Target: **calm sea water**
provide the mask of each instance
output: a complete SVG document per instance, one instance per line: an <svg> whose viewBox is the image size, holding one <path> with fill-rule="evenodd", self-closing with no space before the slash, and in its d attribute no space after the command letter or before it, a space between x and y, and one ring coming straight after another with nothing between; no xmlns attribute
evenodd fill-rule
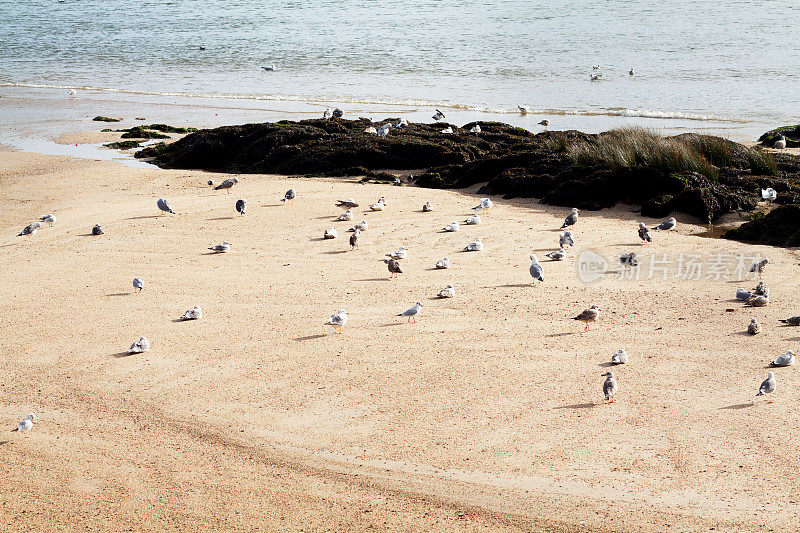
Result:
<svg viewBox="0 0 800 533"><path fill-rule="evenodd" d="M0 0L0 94L19 96L27 87L40 97L46 89L61 98L71 86L100 101L175 104L185 106L265 109L287 116L318 113L331 102L354 114L408 114L413 119L426 119L436 106L459 120L500 119L534 129L541 117L549 117L553 127L598 130L632 122L670 130L708 130L736 137L754 137L764 129L800 119L800 9L791 2L772 0L672 0L666 3L649 0L476 1L420 0L393 1L315 0L272 2L249 0L160 1L82 0ZM520 118L516 105L530 106L535 112ZM588 81L591 73L602 72L602 81ZM275 63L274 73L261 68Z"/></svg>

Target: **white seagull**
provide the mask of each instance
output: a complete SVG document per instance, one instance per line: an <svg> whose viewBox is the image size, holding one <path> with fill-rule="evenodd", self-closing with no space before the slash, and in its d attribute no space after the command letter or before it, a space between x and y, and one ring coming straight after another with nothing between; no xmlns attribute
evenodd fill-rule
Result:
<svg viewBox="0 0 800 533"><path fill-rule="evenodd" d="M479 251L483 250L483 245L480 237L479 237L465 247L464 251Z"/></svg>
<svg viewBox="0 0 800 533"><path fill-rule="evenodd" d="M481 212L485 210L488 211L493 207L493 202L488 198L483 198L478 205L471 209L476 212Z"/></svg>
<svg viewBox="0 0 800 533"><path fill-rule="evenodd" d="M352 221L354 216L352 210L348 208L345 212L340 215L337 219L339 221Z"/></svg>
<svg viewBox="0 0 800 533"><path fill-rule="evenodd" d="M401 245L397 250L389 254L384 254L388 257L390 257L393 259L404 259L407 257L407 253L408 249L403 245Z"/></svg>
<svg viewBox="0 0 800 533"><path fill-rule="evenodd" d="M542 266L539 262L535 254L530 255L531 264L529 269L530 273L534 280L534 285L536 280L543 282L543 270Z"/></svg>
<svg viewBox="0 0 800 533"><path fill-rule="evenodd" d="M137 353L141 353L146 351L150 349L149 341L144 337L140 337L139 340L132 344L128 352L130 354Z"/></svg>
<svg viewBox="0 0 800 533"><path fill-rule="evenodd" d="M137 291L141 292L143 289L143 279L141 278L137 277L133 279L133 284L134 288L139 290Z"/></svg>
<svg viewBox="0 0 800 533"><path fill-rule="evenodd" d="M479 124L475 124L470 130L470 133L481 133L481 128Z"/></svg>
<svg viewBox="0 0 800 533"><path fill-rule="evenodd" d="M774 143L774 148L779 149L785 149L787 145L785 136L781 135Z"/></svg>
<svg viewBox="0 0 800 533"><path fill-rule="evenodd" d="M784 367L793 365L795 362L795 355L792 350L788 350L777 358L771 363L774 366Z"/></svg>
<svg viewBox="0 0 800 533"><path fill-rule="evenodd" d="M333 227L329 227L331 228L326 229L323 235L324 239L335 239L338 235L337 231Z"/></svg>
<svg viewBox="0 0 800 533"><path fill-rule="evenodd" d="M460 226L458 222L454 221L443 228L445 232L453 232L458 231L460 230Z"/></svg>
<svg viewBox="0 0 800 533"><path fill-rule="evenodd" d="M168 213L175 214L175 213L166 199L158 199L157 202L157 206L161 212L161 214Z"/></svg>
<svg viewBox="0 0 800 533"><path fill-rule="evenodd" d="M41 217L40 218L41 221L47 223L51 228L53 225L56 221L56 217L53 214L49 214Z"/></svg>
<svg viewBox="0 0 800 533"><path fill-rule="evenodd" d="M774 201L777 197L777 193L773 188L769 187L761 190L761 196L763 200L772 201Z"/></svg>
<svg viewBox="0 0 800 533"><path fill-rule="evenodd" d="M19 432L22 434L27 433L33 426L33 422L35 418L35 414L31 413L24 418L12 432ZM28 435L23 435L26 437Z"/></svg>
<svg viewBox="0 0 800 533"><path fill-rule="evenodd" d="M196 320L202 318L202 310L200 306L196 306L191 309L186 311L181 317L181 320Z"/></svg>
<svg viewBox="0 0 800 533"><path fill-rule="evenodd" d="M334 327L334 332L341 334L343 326L348 322L349 317L344 309L339 309L330 317L329 321L324 324L326 325L330 325Z"/></svg>
<svg viewBox="0 0 800 533"><path fill-rule="evenodd" d="M440 133L445 134L450 134L454 133L452 126L448 126L448 127L440 131Z"/></svg>
<svg viewBox="0 0 800 533"><path fill-rule="evenodd" d="M574 247L574 243L573 234L569 231L565 231L559 234L559 244L560 248L564 248L565 245L569 245L570 247Z"/></svg>
<svg viewBox="0 0 800 533"><path fill-rule="evenodd" d="M217 253L225 253L229 251L232 245L232 244L226 241L222 242L224 243L218 244L208 248L210 250Z"/></svg>
<svg viewBox="0 0 800 533"><path fill-rule="evenodd" d="M482 222L480 216L476 213L467 218L464 222L464 224L469 225L476 225L481 223Z"/></svg>
<svg viewBox="0 0 800 533"><path fill-rule="evenodd" d="M448 258L444 258L438 261L437 261L436 265L435 265L437 269L446 269L450 268L450 261Z"/></svg>
<svg viewBox="0 0 800 533"><path fill-rule="evenodd" d="M411 308L396 316L403 316L407 317L409 322L413 320L415 323L416 316L420 314L422 306L420 302L416 302L416 304Z"/></svg>
<svg viewBox="0 0 800 533"><path fill-rule="evenodd" d="M626 364L628 361L628 357L627 352L623 349L619 349L617 353L612 354L611 363L616 364Z"/></svg>
<svg viewBox="0 0 800 533"><path fill-rule="evenodd" d="M756 396L759 396L772 393L776 388L777 385L776 380L772 371L769 371L766 379L762 383L759 388L759 391ZM772 401L768 402L772 404Z"/></svg>
<svg viewBox="0 0 800 533"><path fill-rule="evenodd" d="M658 225L652 228L655 230L664 230L669 231L675 228L677 223L676 219L674 217L670 217L670 218L662 222Z"/></svg>
<svg viewBox="0 0 800 533"><path fill-rule="evenodd" d="M368 224L366 220L363 220L359 223L358 223L352 227L349 231L354 232L356 229L360 231L364 231L368 229Z"/></svg>
<svg viewBox="0 0 800 533"><path fill-rule="evenodd" d="M441 298L451 298L455 296L455 291L454 287L450 284L449 283L446 287L439 291L438 296Z"/></svg>

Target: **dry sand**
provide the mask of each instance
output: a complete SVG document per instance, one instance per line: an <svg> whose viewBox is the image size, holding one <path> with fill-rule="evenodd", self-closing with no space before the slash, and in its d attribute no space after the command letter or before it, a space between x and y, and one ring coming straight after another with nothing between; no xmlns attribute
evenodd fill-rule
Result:
<svg viewBox="0 0 800 533"><path fill-rule="evenodd" d="M119 164L0 151L0 367L2 371L0 418L9 430L30 411L39 415L28 439L7 431L0 441L3 484L0 527L7 530L107 529L508 530L785 530L798 528L796 444L800 435L800 379L795 368L776 369L778 387L771 404L754 396L771 359L800 341L800 329L779 327L778 320L798 313L796 281L800 272L796 252L698 237L706 228L684 223L645 248L638 244L635 213L628 207L583 214L574 229L577 245L562 263L546 262L544 252L553 250L566 209L502 198L481 224L451 234L438 231L448 222L464 219L479 197L472 191L442 191L359 184L349 181L246 175L231 193L211 190L204 183L226 177L202 172L131 169ZM747 310L731 300L737 286L752 287L755 281L683 280L579 282L574 264L577 252L589 247L613 259L624 251L661 254L761 253L773 259L764 274L773 300L767 308ZM345 222L334 222L336 198L360 200L356 218L370 221L359 250L349 251ZM621 389L614 404L602 403L601 374L618 348L626 348L631 362L615 369ZM404 243L410 250L400 279L390 281L382 256ZM52 211L59 221L30 238L15 236L27 222ZM604 310L589 332L570 318L594 302ZM528 271L530 252L537 253L545 268L545 284L532 288ZM342 336L322 324L340 306L351 314ZM126 357L125 350L142 334L152 342L150 352ZM414 325L395 316L420 300L425 308ZM202 306L205 318L191 323L175 320L194 305ZM765 331L753 339L743 334L751 316L760 318ZM227 239L235 245L229 254L207 255L207 247ZM179 215L159 216L155 202L167 197ZM483 237L484 252L458 252L476 236ZM388 198L386 211L362 214L380 195ZM448 282L457 287L455 299L433 299ZM247 216L239 217L233 207L237 198L249 200ZM292 206L278 202L290 186L299 191ZM454 267L435 271L435 261L447 255ZM135 295L131 280L143 276L146 290ZM320 238L329 225L340 230L337 240ZM104 236L87 236L95 222L105 227ZM645 256L639 269L646 275L650 262ZM420 212L429 199L436 211Z"/></svg>

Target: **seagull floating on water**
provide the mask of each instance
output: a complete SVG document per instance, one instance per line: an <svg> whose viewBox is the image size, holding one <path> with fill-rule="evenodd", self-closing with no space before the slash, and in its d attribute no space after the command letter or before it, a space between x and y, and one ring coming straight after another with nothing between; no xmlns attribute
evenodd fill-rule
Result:
<svg viewBox="0 0 800 533"><path fill-rule="evenodd" d="M748 328L747 330L750 335L755 335L761 332L761 326L756 318L752 318L749 324L748 323Z"/></svg>
<svg viewBox="0 0 800 533"><path fill-rule="evenodd" d="M342 328L347 324L349 317L344 309L339 309L330 317L329 321L324 324L334 326L334 331L339 334L343 333Z"/></svg>
<svg viewBox="0 0 800 533"><path fill-rule="evenodd" d="M590 77L590 81L599 81L602 77L602 73L597 73L599 74L591 74Z"/></svg>
<svg viewBox="0 0 800 533"><path fill-rule="evenodd" d="M132 283L134 288L139 290L137 291L140 292L143 290L143 279L138 277L137 277L135 278L134 278Z"/></svg>
<svg viewBox="0 0 800 533"><path fill-rule="evenodd" d="M438 297L443 298L451 298L455 296L455 290L453 286L449 284L438 293Z"/></svg>
<svg viewBox="0 0 800 533"><path fill-rule="evenodd" d="M788 350L783 354L782 354L771 363L773 366L784 367L794 365L795 361L795 355L792 350Z"/></svg>
<svg viewBox="0 0 800 533"><path fill-rule="evenodd" d="M240 215L244 215L245 214L247 201L246 199L238 199L235 205L236 210Z"/></svg>
<svg viewBox="0 0 800 533"><path fill-rule="evenodd" d="M600 308L593 304L590 308L583 311L572 319L583 322L586 326L585 331L589 331L589 323L597 321L600 313Z"/></svg>
<svg viewBox="0 0 800 533"><path fill-rule="evenodd" d="M450 261L448 258L444 258L438 261L437 261L436 265L435 265L437 269L449 269L450 267Z"/></svg>
<svg viewBox="0 0 800 533"><path fill-rule="evenodd" d="M289 202L291 203L296 197L296 193L295 189L291 188L285 192L284 198L280 201L285 202Z"/></svg>
<svg viewBox="0 0 800 533"><path fill-rule="evenodd" d="M228 252L231 248L232 244L226 241L222 242L224 243L218 244L213 246L208 248L208 249L217 253L224 253Z"/></svg>
<svg viewBox="0 0 800 533"><path fill-rule="evenodd" d="M325 230L323 237L325 239L335 239L338 235L337 231L333 227L329 227L329 228Z"/></svg>
<svg viewBox="0 0 800 533"><path fill-rule="evenodd" d="M537 124L544 126L545 127L549 126L550 123L549 120L545 119L541 121Z"/></svg>
<svg viewBox="0 0 800 533"><path fill-rule="evenodd" d="M517 106L520 112L520 114L524 115L529 113L533 110L530 107L526 106L521 106L519 105Z"/></svg>
<svg viewBox="0 0 800 533"><path fill-rule="evenodd" d="M175 214L168 201L164 199L158 199L157 202L157 206L161 212L161 214L168 213Z"/></svg>
<svg viewBox="0 0 800 533"><path fill-rule="evenodd" d="M445 116L440 110L436 109L436 113L434 114L432 118L436 121L438 121L446 117Z"/></svg>
<svg viewBox="0 0 800 533"><path fill-rule="evenodd" d="M543 276L543 268L539 262L535 254L531 254L530 259L532 262L529 269L530 274L534 280L534 286L535 284L535 280L542 282L544 281Z"/></svg>
<svg viewBox="0 0 800 533"><path fill-rule="evenodd" d="M15 429L11 430L13 432L18 432L22 434L26 433L31 430L33 426L33 422L35 418L35 414L31 413L24 418L18 425ZM23 435L26 437L28 435Z"/></svg>
<svg viewBox="0 0 800 533"><path fill-rule="evenodd" d="M479 237L465 247L464 251L479 251L483 250L483 245L480 237Z"/></svg>
<svg viewBox="0 0 800 533"><path fill-rule="evenodd" d="M129 354L138 353L142 353L149 350L150 347L149 342L145 337L140 337L139 340L132 344L128 352Z"/></svg>
<svg viewBox="0 0 800 533"><path fill-rule="evenodd" d="M276 69L275 64L273 64L266 66L262 66L262 68L266 71L275 71Z"/></svg>
<svg viewBox="0 0 800 533"><path fill-rule="evenodd" d="M631 68L629 72L629 76L634 76L635 74L634 68Z"/></svg>
<svg viewBox="0 0 800 533"><path fill-rule="evenodd" d="M605 400L610 402L614 402L614 397L618 390L618 385L613 373L614 372L607 372L601 375L606 377L602 387L604 395Z"/></svg>
<svg viewBox="0 0 800 533"><path fill-rule="evenodd" d="M218 190L227 189L229 193L233 186L239 182L238 178L235 177L226 179L214 188L214 190Z"/></svg>
<svg viewBox="0 0 800 533"><path fill-rule="evenodd" d="M420 314L422 306L420 302L416 302L416 304L411 308L396 316L404 316L408 318L408 321L412 321L415 322L416 316Z"/></svg>
<svg viewBox="0 0 800 533"><path fill-rule="evenodd" d="M202 309L198 306L196 306L191 309L186 311L181 317L181 320L196 320L202 318Z"/></svg>

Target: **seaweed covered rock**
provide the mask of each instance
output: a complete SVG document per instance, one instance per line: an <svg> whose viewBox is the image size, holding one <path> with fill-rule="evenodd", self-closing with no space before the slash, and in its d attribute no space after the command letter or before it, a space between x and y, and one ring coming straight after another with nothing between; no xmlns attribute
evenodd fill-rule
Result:
<svg viewBox="0 0 800 533"><path fill-rule="evenodd" d="M104 144L103 146L111 149L126 150L134 148L139 148L141 144L137 141L131 140L121 141Z"/></svg>
<svg viewBox="0 0 800 533"><path fill-rule="evenodd" d="M786 140L786 147L800 147L800 124L796 125L784 126L769 131L760 136L758 140L762 146L773 147L774 143L778 140L780 136L784 136Z"/></svg>
<svg viewBox="0 0 800 533"><path fill-rule="evenodd" d="M800 247L800 205L793 204L776 208L763 217L745 223L738 228L730 230L723 235L724 238L751 243L787 247Z"/></svg>
<svg viewBox="0 0 800 533"><path fill-rule="evenodd" d="M92 119L93 121L104 122L120 122L123 120L120 118L115 118L103 116L97 116Z"/></svg>
<svg viewBox="0 0 800 533"><path fill-rule="evenodd" d="M137 126L124 131L126 132L121 135L122 138L147 139L163 139L170 138L169 136L149 129L145 126Z"/></svg>

